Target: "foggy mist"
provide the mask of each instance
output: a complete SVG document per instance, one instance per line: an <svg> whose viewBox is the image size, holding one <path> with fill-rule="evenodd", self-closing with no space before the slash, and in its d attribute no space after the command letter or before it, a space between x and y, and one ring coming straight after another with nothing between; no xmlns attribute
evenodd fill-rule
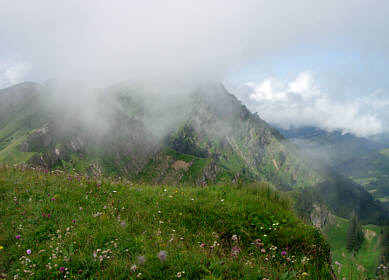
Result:
<svg viewBox="0 0 389 280"><path fill-rule="evenodd" d="M243 69L252 61L270 61L281 53L299 46L327 49L335 48L352 49L360 54L362 60L366 60L372 52L388 60L389 38L387 34L389 4L385 1L338 1L235 1L109 1L80 2L76 0L57 2L47 0L27 1L5 1L0 2L0 88L27 80L44 82L49 79L80 82L87 88L101 88L124 81L150 78L165 82L155 90L150 84L151 89L144 91L165 97L157 99L159 103L169 103L201 83L211 81L225 81ZM66 107L77 108L93 107L88 90L83 94L79 89L76 93L61 91L58 101ZM344 126L351 131L363 135L372 133L368 130L359 132L348 126L356 120L352 117ZM384 126L373 128L373 133L382 131ZM364 128L372 130L368 121ZM272 116L266 116L266 120L273 121ZM84 117L94 119L86 113ZM316 118L326 118L325 114ZM254 100L248 100L249 106ZM296 55L291 51L290 56Z"/></svg>

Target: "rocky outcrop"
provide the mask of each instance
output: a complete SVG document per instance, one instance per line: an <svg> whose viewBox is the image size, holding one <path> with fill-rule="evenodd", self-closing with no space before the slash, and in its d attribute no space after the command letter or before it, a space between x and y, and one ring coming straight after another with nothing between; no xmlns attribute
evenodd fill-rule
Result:
<svg viewBox="0 0 389 280"><path fill-rule="evenodd" d="M312 209L310 216L311 223L317 228L321 230L325 228L326 226L335 222L335 218L330 212L327 207L317 204L313 204Z"/></svg>
<svg viewBox="0 0 389 280"><path fill-rule="evenodd" d="M33 152L47 148L53 143L53 139L52 135L50 135L49 131L49 127L46 125L41 128L30 134L24 142L19 145L19 151L26 152Z"/></svg>
<svg viewBox="0 0 389 280"><path fill-rule="evenodd" d="M209 183L212 183L216 181L216 177L220 170L216 163L213 161L205 167L202 172L202 176L198 178L197 183L199 185L205 186L206 185Z"/></svg>

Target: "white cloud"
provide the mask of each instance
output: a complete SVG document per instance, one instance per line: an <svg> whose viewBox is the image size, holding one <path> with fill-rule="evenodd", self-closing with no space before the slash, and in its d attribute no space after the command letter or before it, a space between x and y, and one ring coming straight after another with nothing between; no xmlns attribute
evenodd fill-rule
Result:
<svg viewBox="0 0 389 280"><path fill-rule="evenodd" d="M386 129L385 118L384 113L388 111L389 105L389 96L384 91L380 90L362 98L345 99L337 98L335 94L330 94L321 88L311 71L304 71L298 75L294 81L285 82L272 78L266 78L262 83L248 82L241 86L241 95L245 92L246 98L243 97L251 109L258 112L260 116L269 122L284 128L304 126L316 126L329 131L339 130L361 136L366 136L381 133Z"/></svg>
<svg viewBox="0 0 389 280"><path fill-rule="evenodd" d="M28 72L30 71L31 67L28 63L24 62L15 62L1 63L0 61L0 88L8 87L20 82L24 81L25 78Z"/></svg>
<svg viewBox="0 0 389 280"><path fill-rule="evenodd" d="M281 1L273 0L250 0L234 1L216 0L208 1L200 0L196 1L176 0L161 1L157 0L137 1L116 0L108 1L101 0L89 1L70 0L64 1L42 0L0 0L0 60L14 55L30 62L34 67L33 77L42 80L64 76L76 79L90 80L92 85L99 83L104 85L136 77L153 76L168 76L171 80L194 79L211 79L222 80L229 74L252 60L272 59L282 52L289 52L292 57L299 51L292 51L297 46L326 49L337 48L358 52L364 58L373 53L387 58L389 45L388 27L389 23L389 2L385 0L316 0Z"/></svg>

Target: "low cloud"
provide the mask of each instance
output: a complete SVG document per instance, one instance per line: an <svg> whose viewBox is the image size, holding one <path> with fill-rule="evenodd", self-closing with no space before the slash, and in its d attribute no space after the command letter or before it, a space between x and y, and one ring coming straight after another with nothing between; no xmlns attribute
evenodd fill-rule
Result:
<svg viewBox="0 0 389 280"><path fill-rule="evenodd" d="M0 62L0 88L11 86L17 83L24 81L27 74L30 70L31 68L29 64L24 62Z"/></svg>
<svg viewBox="0 0 389 280"><path fill-rule="evenodd" d="M41 81L53 78L66 78L87 81L93 86L103 86L129 79L152 76L177 81L222 80L252 61L270 60L285 52L294 57L298 52L299 47L326 49L334 48L357 52L366 60L373 53L388 59L389 39L388 35L389 17L389 2L384 0L357 0L281 1L259 0L225 1L221 0L207 1L202 0L196 1L175 0L163 1L152 0L148 1L103 0L89 1L68 0L64 1L40 0L1 0L0 5L0 60L15 57L30 64L35 69L29 73L28 80Z"/></svg>
<svg viewBox="0 0 389 280"><path fill-rule="evenodd" d="M249 82L243 84L240 88L240 95L250 108L267 121L273 124L283 128L307 126L315 126L330 131L340 130L345 133L350 133L360 136L367 136L382 133L387 131L388 127L385 121L389 110L389 95L382 90L378 90L364 97L358 98L356 97L347 99L338 97L334 94L325 91L320 85L311 71L306 71L299 73L295 80L289 81L282 81L271 77L264 79L261 83Z"/></svg>

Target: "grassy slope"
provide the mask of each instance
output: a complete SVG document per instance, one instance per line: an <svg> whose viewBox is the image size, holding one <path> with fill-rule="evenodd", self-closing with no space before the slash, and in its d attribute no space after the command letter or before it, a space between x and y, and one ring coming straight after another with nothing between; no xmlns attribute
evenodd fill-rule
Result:
<svg viewBox="0 0 389 280"><path fill-rule="evenodd" d="M36 153L32 152L20 152L18 148L21 143L28 137L24 136L12 141L8 146L1 150L0 151L0 162L10 164L16 164L26 162Z"/></svg>
<svg viewBox="0 0 389 280"><path fill-rule="evenodd" d="M376 270L380 254L380 249L379 247L381 227L373 225L366 225L362 227L365 235L365 239L361 248L354 257L346 248L347 231L348 229L349 221L342 218L336 217L336 221L328 230L326 234L331 246L332 257L333 263L337 262L341 263L342 267L339 271L340 271L339 275L348 279L358 279L375 278ZM338 272L339 265L335 265L335 271Z"/></svg>
<svg viewBox="0 0 389 280"><path fill-rule="evenodd" d="M43 125L44 121L36 105L34 106L23 105L20 109L16 111L7 118L5 123L0 126L0 162L5 163L14 164L18 163L25 162L35 153L20 152L18 148L21 143L27 138L28 133L39 127Z"/></svg>
<svg viewBox="0 0 389 280"><path fill-rule="evenodd" d="M264 277L272 279L329 279L328 259L329 247L317 230L305 225L294 216L285 199L265 185L240 188L228 186L221 187L214 186L202 188L163 186L155 187L103 180L101 182L76 176L47 174L37 171L0 168L0 246L4 247L0 252L0 272L6 273L11 280L17 273L20 279L56 279L65 277L75 279L136 279L175 279L181 274L182 279L260 279ZM266 253L262 253L253 243L258 238L262 239ZM156 256L162 249L167 252L166 261L162 262ZM143 266L136 259L142 255L147 259ZM234 257L231 253L234 247L241 251ZM138 265L135 272L131 271L132 264ZM311 259L302 264L303 257ZM282 250L287 252L286 256L281 255ZM238 239L231 238L235 233ZM272 244L278 247L271 250ZM33 253L25 254L27 249ZM21 239L14 238L19 234Z"/></svg>

